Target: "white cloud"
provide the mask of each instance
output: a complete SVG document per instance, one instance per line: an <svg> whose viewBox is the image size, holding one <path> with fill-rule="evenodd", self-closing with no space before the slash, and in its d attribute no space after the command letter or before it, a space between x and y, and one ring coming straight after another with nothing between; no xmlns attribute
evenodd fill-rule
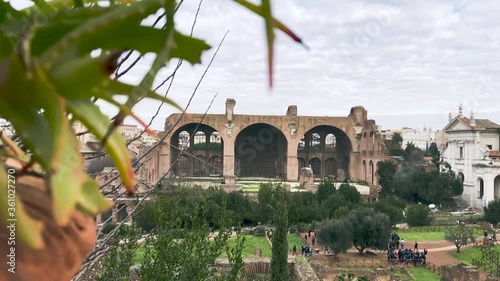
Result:
<svg viewBox="0 0 500 281"><path fill-rule="evenodd" d="M458 113L458 104L463 103L467 111L474 110L477 118L490 118L500 124L500 32L498 32L500 8L496 0L475 1L465 0L432 0L413 1L391 0L364 1L360 0L317 0L313 1L293 0L273 0L274 15L299 34L310 48L308 51L279 32L276 37L274 87L271 91L267 88L267 58L263 20L228 0L204 0L194 33L196 37L203 38L214 47L202 57L203 65L193 67L186 63L181 67L169 96L182 105L186 104L191 93L225 32L231 30L191 105L189 112L204 112L214 94L219 94L209 113L224 113L224 101L231 96L238 101L234 112L249 114L285 114L288 105L296 104L301 115L347 115L351 106L362 105L368 110L368 115L384 127L429 126L439 130L447 122L447 112ZM177 26L184 33L190 32L198 1L185 1L176 16ZM151 116L156 103L150 101L136 107L136 113L145 117ZM170 107L164 107L154 125L162 129L165 117L176 111ZM127 76L126 80L135 83L142 78L144 66ZM160 76L165 77L177 62L173 62ZM166 91L163 86L159 93Z"/></svg>

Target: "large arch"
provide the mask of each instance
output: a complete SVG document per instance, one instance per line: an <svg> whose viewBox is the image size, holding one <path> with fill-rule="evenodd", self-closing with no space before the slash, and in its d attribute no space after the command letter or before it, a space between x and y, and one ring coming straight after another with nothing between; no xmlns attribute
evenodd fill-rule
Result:
<svg viewBox="0 0 500 281"><path fill-rule="evenodd" d="M287 140L283 133L277 128L271 125L263 123L257 123L246 127L240 131L236 138L235 145L235 175L239 177L255 177L278 178L286 179L287 155Z"/></svg>
<svg viewBox="0 0 500 281"><path fill-rule="evenodd" d="M308 130L299 141L299 144L297 148L297 156L305 161L305 163L311 163L312 159L317 158L322 165L317 175L315 172L314 176L322 178L334 176L337 179L343 180L350 178L349 167L349 163L351 159L352 145L348 136L342 129L328 125L319 125ZM299 165L299 172L301 167Z"/></svg>
<svg viewBox="0 0 500 281"><path fill-rule="evenodd" d="M497 175L494 180L494 198L496 199L500 199L500 175Z"/></svg>
<svg viewBox="0 0 500 281"><path fill-rule="evenodd" d="M478 197L478 199L483 199L484 193L484 181L483 179L479 177L477 181L479 194Z"/></svg>
<svg viewBox="0 0 500 281"><path fill-rule="evenodd" d="M223 143L221 136L213 127L204 124L196 123L189 123L180 127L174 132L170 138L171 150L170 159L173 164L172 171L172 175L180 177L199 177L214 176L218 177L222 176ZM218 159L213 163L209 162L214 159ZM213 167L213 164L218 165Z"/></svg>

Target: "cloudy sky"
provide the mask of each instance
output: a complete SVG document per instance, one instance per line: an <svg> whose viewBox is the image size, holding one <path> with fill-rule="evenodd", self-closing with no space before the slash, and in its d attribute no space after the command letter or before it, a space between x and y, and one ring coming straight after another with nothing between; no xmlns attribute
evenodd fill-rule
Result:
<svg viewBox="0 0 500 281"><path fill-rule="evenodd" d="M273 0L274 15L303 38L309 49L297 44L282 34L277 33L274 86L270 91L267 81L265 34L262 19L228 0L203 0L193 36L206 40L213 48L204 54L201 65L193 67L187 63L182 64L168 96L184 107L224 34L229 32L220 50L191 103L188 112L204 113L216 92L217 98L208 113L223 113L226 98L236 98L235 114L285 114L288 105L298 105L299 115L347 116L351 107L362 104L368 111L368 116L385 129L406 127L442 129L446 125L449 111L458 114L458 105L463 103L467 116L472 109L476 118L488 118L500 124L500 5L494 0L475 1L467 0L422 0L418 1L382 0L367 1L355 0ZM176 17L178 29L189 34L199 0L185 0ZM152 57L146 57L136 69L124 77L125 82L138 83ZM136 107L135 112L147 121L156 110L157 102L145 101ZM176 110L164 105L153 124L154 129L162 129L165 118ZM177 63L173 62L158 78L158 83L170 74L172 67ZM157 92L165 93L166 87L161 87Z"/></svg>

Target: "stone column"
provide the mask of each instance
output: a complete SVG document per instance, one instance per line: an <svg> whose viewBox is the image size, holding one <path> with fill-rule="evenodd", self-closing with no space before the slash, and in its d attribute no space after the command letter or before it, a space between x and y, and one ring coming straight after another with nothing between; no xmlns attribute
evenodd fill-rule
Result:
<svg viewBox="0 0 500 281"><path fill-rule="evenodd" d="M223 160L223 175L225 179L226 177L227 176L235 176L234 171L235 157L234 152L235 154L235 138L228 136L227 135L225 141L224 139Z"/></svg>
<svg viewBox="0 0 500 281"><path fill-rule="evenodd" d="M496 175L492 174L489 170L484 176L483 178L484 184L483 206L487 206L489 202L494 200L494 179Z"/></svg>
<svg viewBox="0 0 500 281"><path fill-rule="evenodd" d="M156 184L156 180L158 179L167 173L168 172L171 167L171 151L170 142L166 142L168 143L161 143L158 147L159 151L158 168L157 170L159 175L159 177L151 184ZM167 177L171 175L172 174L172 170L170 170L170 172L165 176Z"/></svg>
<svg viewBox="0 0 500 281"><path fill-rule="evenodd" d="M289 181L297 181L299 176L299 171L297 155L298 145L299 139L291 139L291 138L286 141L288 141L287 150L287 155L286 180Z"/></svg>
<svg viewBox="0 0 500 281"><path fill-rule="evenodd" d="M211 137L212 132L208 131L206 132L205 133L206 137L205 148L205 159L204 168L205 166L204 176L209 176L209 164L208 166L210 154L209 153Z"/></svg>
<svg viewBox="0 0 500 281"><path fill-rule="evenodd" d="M97 213L96 216L95 223L98 224L102 223L102 213Z"/></svg>
<svg viewBox="0 0 500 281"><path fill-rule="evenodd" d="M118 209L116 203L114 206L113 204L112 213L112 220L111 220L113 224L116 224L118 221Z"/></svg>

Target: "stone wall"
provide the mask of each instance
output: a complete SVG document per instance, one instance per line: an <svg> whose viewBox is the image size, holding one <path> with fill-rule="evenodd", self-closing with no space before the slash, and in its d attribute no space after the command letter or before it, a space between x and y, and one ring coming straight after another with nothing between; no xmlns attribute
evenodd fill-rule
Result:
<svg viewBox="0 0 500 281"><path fill-rule="evenodd" d="M320 281L314 272L314 271L307 261L308 260L303 259L298 262L295 260L289 260L288 262L290 273L290 281ZM269 258L256 258L254 259L245 259L245 275L247 275L241 279L245 280L246 276L252 276L259 274L271 274L270 264L271 262ZM229 270L229 262L226 260L219 259L216 264L216 267L223 271L225 270Z"/></svg>
<svg viewBox="0 0 500 281"><path fill-rule="evenodd" d="M315 273L313 269L307 261L307 260L303 259L303 261L295 261L293 264L293 272L292 277L293 275L292 281L319 281L319 279Z"/></svg>
<svg viewBox="0 0 500 281"><path fill-rule="evenodd" d="M441 281L460 281L479 280L479 272L477 267L461 264L457 265L449 265L441 267Z"/></svg>

